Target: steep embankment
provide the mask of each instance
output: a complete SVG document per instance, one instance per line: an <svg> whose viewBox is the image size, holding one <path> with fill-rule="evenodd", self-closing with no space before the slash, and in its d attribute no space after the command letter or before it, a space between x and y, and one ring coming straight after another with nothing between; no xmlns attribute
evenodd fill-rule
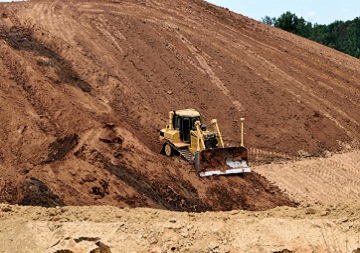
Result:
<svg viewBox="0 0 360 253"><path fill-rule="evenodd" d="M218 119L226 141L233 145L239 136L238 118L245 116L247 120L247 142L249 146L272 149L294 153L301 150L311 153L319 153L326 149L337 149L337 140L350 143L358 138L359 104L359 61L321 46L200 1L36 1L1 4L0 33L0 66L3 70L0 76L1 135L0 142L2 201L14 203L86 205L93 204L109 204L123 206L146 206L179 210L224 210L237 209L262 210L281 205L295 205L257 173L240 177L199 179L191 167L176 158L170 159L159 156L158 130L166 124L168 110L191 107L201 111L207 124L213 116Z"/></svg>

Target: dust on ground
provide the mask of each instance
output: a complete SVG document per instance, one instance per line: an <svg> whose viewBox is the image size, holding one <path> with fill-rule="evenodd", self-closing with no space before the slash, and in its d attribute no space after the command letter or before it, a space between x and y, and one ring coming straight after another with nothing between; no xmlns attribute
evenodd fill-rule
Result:
<svg viewBox="0 0 360 253"><path fill-rule="evenodd" d="M318 207L297 208L285 207L279 207L265 212L253 212L238 210L228 212L182 213L143 208L129 209L121 209L107 206L91 207L65 207L49 208L0 205L0 218L2 243L0 247L1 252L73 252L151 252L289 252L356 252L359 248L359 233L360 227L359 216L360 202L355 201Z"/></svg>

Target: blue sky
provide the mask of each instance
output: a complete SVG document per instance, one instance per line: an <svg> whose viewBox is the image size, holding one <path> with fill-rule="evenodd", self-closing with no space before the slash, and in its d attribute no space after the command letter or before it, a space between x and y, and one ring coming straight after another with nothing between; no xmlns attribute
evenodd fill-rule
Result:
<svg viewBox="0 0 360 253"><path fill-rule="evenodd" d="M329 24L337 20L347 21L348 20L352 20L357 17L360 17L360 0L345 0L341 1L337 0L289 0L287 1L281 0L211 0L205 0L219 6L225 7L235 12L259 21L263 17L267 16L274 17L278 17L287 11L294 13L299 17L303 17L304 19L313 23L324 24Z"/></svg>

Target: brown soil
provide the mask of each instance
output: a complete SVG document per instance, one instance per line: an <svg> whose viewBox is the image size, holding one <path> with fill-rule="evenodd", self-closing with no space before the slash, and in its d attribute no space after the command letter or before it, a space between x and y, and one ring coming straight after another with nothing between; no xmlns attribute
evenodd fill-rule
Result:
<svg viewBox="0 0 360 253"><path fill-rule="evenodd" d="M238 144L240 132L238 118L247 118L247 146L294 154L301 150L313 155L340 149L340 142L356 146L359 135L359 96L360 62L356 59L246 18L242 16L199 0L165 1L56 1L34 1L0 4L2 14L0 20L0 108L0 137L1 201L8 203L31 203L29 196L45 193L46 197L35 202L45 206L62 205L112 205L120 207L149 207L181 211L214 211L235 209L264 210L281 205L296 205L281 190L256 173L242 176L199 178L192 167L176 157L170 159L159 154L161 144L158 140L158 131L166 125L168 110L185 108L194 108L202 112L205 123L217 117L226 143L233 146ZM27 190L35 181L37 186L35 192Z"/></svg>

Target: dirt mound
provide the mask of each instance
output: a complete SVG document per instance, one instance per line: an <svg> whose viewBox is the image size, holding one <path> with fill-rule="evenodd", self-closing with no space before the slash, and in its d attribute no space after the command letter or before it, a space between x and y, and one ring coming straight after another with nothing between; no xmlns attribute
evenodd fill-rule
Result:
<svg viewBox="0 0 360 253"><path fill-rule="evenodd" d="M168 111L183 108L194 108L202 112L204 123L217 117L226 145L237 146L240 133L238 118L247 117L247 146L295 154L301 149L312 155L341 148L340 142L355 146L359 135L359 93L357 82L360 78L360 61L311 42L269 27L203 1L49 1L1 3L0 34L0 84L0 128L0 161L2 202L19 203L23 197L21 187L28 177L41 181L49 192L49 201L69 205L115 205L121 207L149 207L181 211L198 211L239 209L262 210L282 205L295 205L281 191L257 174L229 177L199 178L192 166L175 157L171 159L159 155L161 144L158 140L158 131L166 125ZM40 187L38 193L48 191Z"/></svg>

